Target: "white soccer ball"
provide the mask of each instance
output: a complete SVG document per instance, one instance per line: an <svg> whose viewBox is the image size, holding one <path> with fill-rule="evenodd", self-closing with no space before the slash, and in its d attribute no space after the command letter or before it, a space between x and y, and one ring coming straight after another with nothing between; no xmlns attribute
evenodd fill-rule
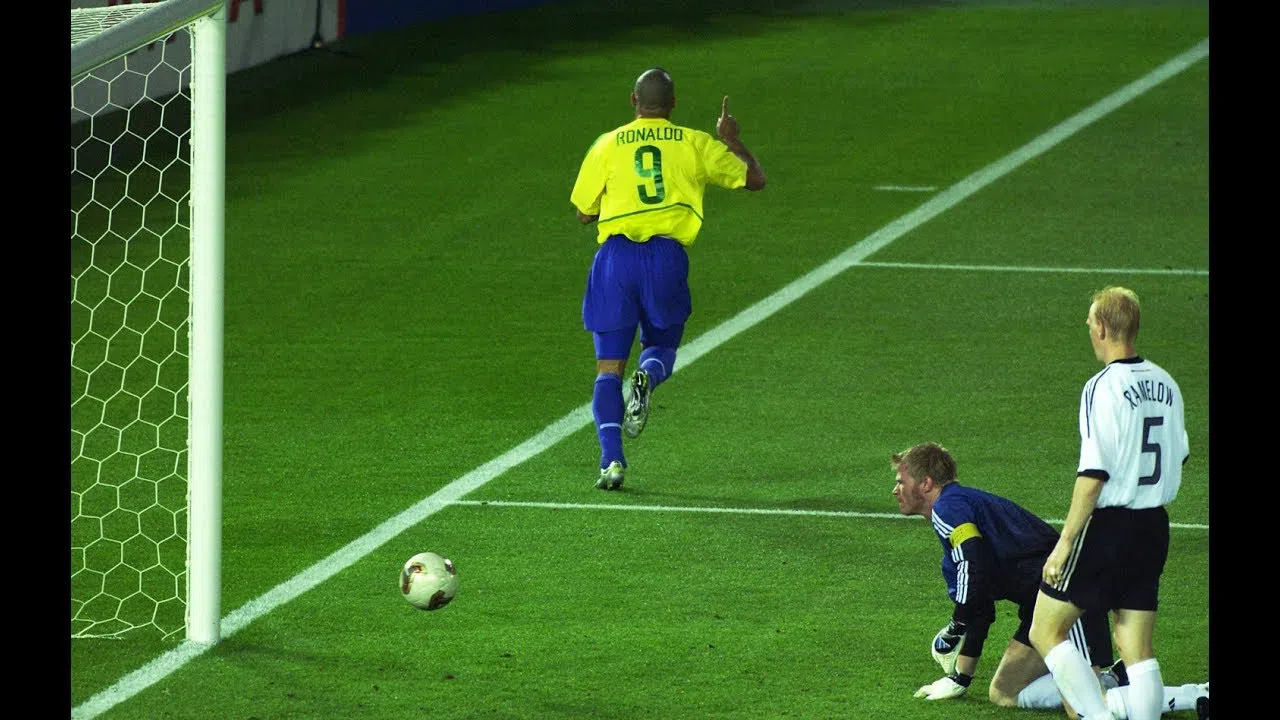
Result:
<svg viewBox="0 0 1280 720"><path fill-rule="evenodd" d="M449 559L433 552L423 552L415 555L406 562L400 575L400 589L405 600L417 608L430 611L442 608L454 598L458 587L458 580L455 566Z"/></svg>

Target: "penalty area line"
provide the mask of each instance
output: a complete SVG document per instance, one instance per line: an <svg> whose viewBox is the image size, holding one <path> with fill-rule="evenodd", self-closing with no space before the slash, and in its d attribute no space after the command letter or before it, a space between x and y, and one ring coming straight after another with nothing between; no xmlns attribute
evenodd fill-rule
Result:
<svg viewBox="0 0 1280 720"><path fill-rule="evenodd" d="M859 519L924 520L921 516L871 512L814 510L777 508L741 508L710 506L686 506L632 505L597 503L567 503L523 501L477 500L456 500L453 505L473 507L502 507L562 510L587 510L688 513L791 516L830 517ZM1170 522L1170 528L1193 530L1209 530L1209 526L1205 524ZM1052 525L1062 525L1064 521L1059 519L1045 520Z"/></svg>
<svg viewBox="0 0 1280 720"><path fill-rule="evenodd" d="M966 177L924 203L844 250L839 255L693 340L681 349L681 369L770 317L814 289L951 208L1114 111L1209 56L1209 42L1207 38L1133 82L1125 85L1005 156ZM336 575L406 530L512 468L541 453L593 422L590 403L586 403L562 416L520 444L458 478L317 563L222 618L220 635L224 640L261 617ZM158 657L71 709L72 718L82 720L97 717L174 673L213 646L186 641L180 646Z"/></svg>

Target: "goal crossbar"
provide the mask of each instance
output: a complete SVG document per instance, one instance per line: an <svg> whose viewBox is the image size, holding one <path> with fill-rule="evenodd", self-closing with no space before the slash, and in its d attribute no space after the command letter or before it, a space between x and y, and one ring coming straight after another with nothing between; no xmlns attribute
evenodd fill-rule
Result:
<svg viewBox="0 0 1280 720"><path fill-rule="evenodd" d="M72 78L93 70L129 51L163 37L188 25L197 19L213 13L225 6L227 0L168 0L164 2L146 6L146 11L126 18L90 38L72 45L70 57ZM117 11L126 6L117 6L105 9ZM78 10L72 9L73 16Z"/></svg>

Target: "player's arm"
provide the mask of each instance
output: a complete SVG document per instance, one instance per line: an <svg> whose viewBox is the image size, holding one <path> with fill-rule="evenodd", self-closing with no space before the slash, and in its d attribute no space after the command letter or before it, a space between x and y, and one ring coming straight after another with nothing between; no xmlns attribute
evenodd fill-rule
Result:
<svg viewBox="0 0 1280 720"><path fill-rule="evenodd" d="M995 621L994 601L991 589L996 569L995 557L989 542L980 533L973 523L965 523L956 527L949 538L953 548L952 553L956 560L958 577L967 579L958 585L950 626L950 635L963 637L958 646L957 669L962 658L971 660L971 670L976 669L990 625Z"/></svg>
<svg viewBox="0 0 1280 720"><path fill-rule="evenodd" d="M766 175L759 163L754 156L741 141L739 136L740 130L737 120L728 112L728 99L726 95L722 102L722 113L716 124L717 132L732 153L741 159L747 166L746 181L745 185L746 189L754 191L764 189L766 182Z"/></svg>
<svg viewBox="0 0 1280 720"><path fill-rule="evenodd" d="M1099 374L1087 383L1082 393L1079 414L1079 428L1081 439L1080 459L1070 507L1057 543L1045 562L1042 571L1042 581L1053 587L1060 583L1070 553L1094 509L1103 486L1110 476L1106 468L1111 467L1109 452L1102 439L1113 435L1114 419L1109 407L1111 395L1105 388L1099 389L1098 384L1102 378Z"/></svg>
<svg viewBox="0 0 1280 720"><path fill-rule="evenodd" d="M604 144L600 142L602 135L590 148L581 165L571 193L570 201L574 205L578 221L584 225L594 222L599 218L601 201L606 189L603 152Z"/></svg>
<svg viewBox="0 0 1280 720"><path fill-rule="evenodd" d="M1096 506L1097 501L1108 475L1104 471L1092 470L1083 470L1077 477L1070 507L1057 543L1045 562L1042 573L1042 579L1050 585L1054 585L1061 580L1063 570L1071 550Z"/></svg>
<svg viewBox="0 0 1280 720"><path fill-rule="evenodd" d="M948 557L955 569L952 619L935 636L931 650L933 657L949 675L961 672L971 676L977 666L989 628L995 619L994 598L991 590L996 564L994 552L963 506L943 507L935 505L932 518L934 530L949 548Z"/></svg>
<svg viewBox="0 0 1280 720"><path fill-rule="evenodd" d="M931 647L931 654L945 672L944 677L916 691L915 697L936 700L957 698L965 694L976 672L988 631L995 618L994 600L990 596L989 585L994 574L995 560L989 544L972 523L963 523L948 534L936 524L935 529L952 543L952 556L956 563L957 582L952 620L936 634Z"/></svg>

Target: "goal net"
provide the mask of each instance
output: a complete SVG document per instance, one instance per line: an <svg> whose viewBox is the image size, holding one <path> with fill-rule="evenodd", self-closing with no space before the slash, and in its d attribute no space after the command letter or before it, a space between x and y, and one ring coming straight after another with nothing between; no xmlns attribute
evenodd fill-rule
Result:
<svg viewBox="0 0 1280 720"><path fill-rule="evenodd" d="M71 9L71 83L70 172L71 206L71 627L73 637L116 637L144 630L167 638L186 630L189 639L210 643L218 639L220 564L222 256L225 54L225 0L168 0L146 4Z"/></svg>

